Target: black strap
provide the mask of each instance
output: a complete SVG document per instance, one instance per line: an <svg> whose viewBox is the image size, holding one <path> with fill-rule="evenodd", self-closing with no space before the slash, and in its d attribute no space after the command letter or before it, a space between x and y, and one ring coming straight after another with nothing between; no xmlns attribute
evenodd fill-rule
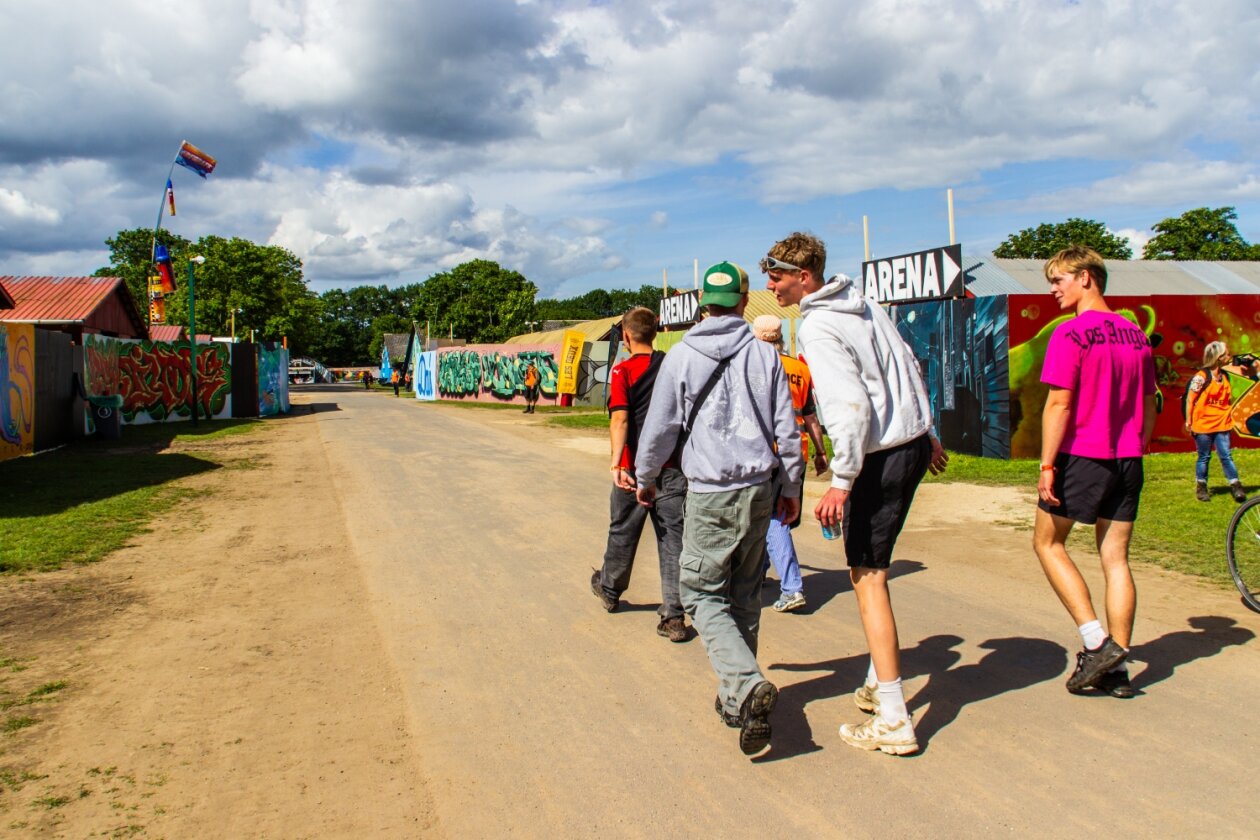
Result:
<svg viewBox="0 0 1260 840"><path fill-rule="evenodd" d="M733 357L728 357L721 360L715 367L709 379L698 393L687 420L679 434L678 441L675 448L674 459L677 464L681 466L681 458L684 447L690 436L699 412L700 408L720 379Z"/></svg>

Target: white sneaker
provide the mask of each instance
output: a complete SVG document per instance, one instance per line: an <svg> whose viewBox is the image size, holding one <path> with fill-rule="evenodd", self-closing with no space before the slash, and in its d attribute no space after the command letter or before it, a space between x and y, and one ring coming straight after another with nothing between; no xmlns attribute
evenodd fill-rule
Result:
<svg viewBox="0 0 1260 840"><path fill-rule="evenodd" d="M840 736L846 743L864 750L878 750L891 755L907 755L917 752L919 748L911 720L908 718L896 724L890 724L877 715L860 724L842 724L839 729Z"/></svg>
<svg viewBox="0 0 1260 840"><path fill-rule="evenodd" d="M869 714L877 714L879 709L879 700L877 687L866 685L864 682L854 693L854 702L858 709Z"/></svg>
<svg viewBox="0 0 1260 840"><path fill-rule="evenodd" d="M798 591L793 593L783 593L780 597L772 606L776 612L785 612L797 610L806 606L806 599L802 592Z"/></svg>

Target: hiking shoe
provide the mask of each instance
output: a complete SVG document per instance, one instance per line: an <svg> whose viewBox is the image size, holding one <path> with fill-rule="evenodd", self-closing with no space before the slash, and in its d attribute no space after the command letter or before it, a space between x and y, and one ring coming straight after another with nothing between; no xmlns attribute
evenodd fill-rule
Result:
<svg viewBox="0 0 1260 840"><path fill-rule="evenodd" d="M1082 649L1077 655L1077 667L1066 683L1067 690L1072 693L1082 693L1084 689L1095 686L1106 673L1125 659L1127 651L1108 636L1097 649Z"/></svg>
<svg viewBox="0 0 1260 840"><path fill-rule="evenodd" d="M662 619L657 628L658 635L668 638L673 643L683 642L687 640L688 634L684 619L681 617L673 617L675 618Z"/></svg>
<svg viewBox="0 0 1260 840"><path fill-rule="evenodd" d="M619 600L617 597L609 596L602 587L601 578L601 573L597 570L593 570L591 581L591 588L593 593L600 601L605 611L611 613L617 609Z"/></svg>
<svg viewBox="0 0 1260 840"><path fill-rule="evenodd" d="M1095 684L1095 688L1116 698L1127 699L1136 696L1136 691L1131 684L1127 670L1107 671Z"/></svg>
<svg viewBox="0 0 1260 840"><path fill-rule="evenodd" d="M739 715L733 714L726 712L722 703L720 697L715 696L715 710L726 725L731 728L739 728L741 724Z"/></svg>
<svg viewBox="0 0 1260 840"><path fill-rule="evenodd" d="M771 727L768 718L774 707L777 700L778 690L775 686L767 681L762 681L749 693L741 707L740 719L740 749L747 755L755 754L768 745L771 735Z"/></svg>
<svg viewBox="0 0 1260 840"><path fill-rule="evenodd" d="M1234 501L1241 504L1247 500L1247 496L1240 483L1238 482L1234 482L1230 484L1230 492Z"/></svg>
<svg viewBox="0 0 1260 840"><path fill-rule="evenodd" d="M1197 482L1195 494L1197 500L1203 502L1210 502L1210 495L1207 486L1205 482Z"/></svg>
<svg viewBox="0 0 1260 840"><path fill-rule="evenodd" d="M877 715L859 724L842 724L839 729L840 736L847 743L858 748L870 751L878 750L891 755L907 755L917 752L919 748L911 720L908 718L895 724L888 723L881 717Z"/></svg>
<svg viewBox="0 0 1260 840"><path fill-rule="evenodd" d="M806 599L802 592L797 591L792 593L782 593L780 597L772 606L776 612L787 612L797 610L806 606Z"/></svg>
<svg viewBox="0 0 1260 840"><path fill-rule="evenodd" d="M864 683L854 692L854 702L858 709L869 714L877 714L879 707L879 699L876 686L869 686Z"/></svg>

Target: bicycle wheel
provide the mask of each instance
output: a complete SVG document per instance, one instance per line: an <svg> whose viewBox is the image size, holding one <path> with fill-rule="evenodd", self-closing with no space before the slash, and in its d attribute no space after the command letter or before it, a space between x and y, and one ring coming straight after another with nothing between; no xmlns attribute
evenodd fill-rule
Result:
<svg viewBox="0 0 1260 840"><path fill-rule="evenodd" d="M1228 567L1236 585L1248 605L1260 613L1260 497L1255 497L1242 504L1231 519L1227 534L1227 557Z"/></svg>

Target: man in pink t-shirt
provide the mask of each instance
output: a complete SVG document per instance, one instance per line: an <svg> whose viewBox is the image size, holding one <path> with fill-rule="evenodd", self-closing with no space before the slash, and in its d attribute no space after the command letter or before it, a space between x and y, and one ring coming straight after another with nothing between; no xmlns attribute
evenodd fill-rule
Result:
<svg viewBox="0 0 1260 840"><path fill-rule="evenodd" d="M1045 274L1061 310L1073 310L1076 317L1058 326L1049 340L1041 380L1050 387L1042 417L1042 452L1033 545L1049 582L1077 624L1084 644L1066 688L1075 695L1093 688L1123 699L1135 695L1123 663L1130 645L1137 597L1128 562L1128 551L1143 482L1142 456L1149 444L1155 420L1155 384L1152 352L1146 334L1130 321L1112 312L1103 298L1108 274L1102 257L1090 248L1075 245L1057 253L1045 266ZM1104 576L1108 634L1097 617L1087 585L1064 545L1076 522L1094 525Z"/></svg>

